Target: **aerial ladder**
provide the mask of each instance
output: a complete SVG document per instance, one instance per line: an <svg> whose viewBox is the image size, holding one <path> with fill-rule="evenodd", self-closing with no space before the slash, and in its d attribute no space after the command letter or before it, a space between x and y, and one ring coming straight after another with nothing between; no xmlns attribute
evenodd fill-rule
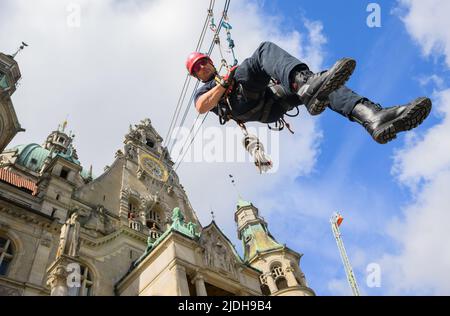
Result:
<svg viewBox="0 0 450 316"><path fill-rule="evenodd" d="M343 218L339 213L334 213L330 220L333 233L334 237L335 237L340 254L344 267L348 281L354 296L360 296L360 294L356 280L346 252L339 228L340 225L342 224Z"/></svg>

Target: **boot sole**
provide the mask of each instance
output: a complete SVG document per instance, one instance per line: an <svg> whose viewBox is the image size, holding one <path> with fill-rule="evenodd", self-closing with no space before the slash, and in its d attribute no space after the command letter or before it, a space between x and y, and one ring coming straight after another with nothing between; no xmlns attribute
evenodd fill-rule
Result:
<svg viewBox="0 0 450 316"><path fill-rule="evenodd" d="M397 119L383 125L375 132L373 137L377 142L381 144L385 144L395 139L398 132L408 131L418 126L427 118L431 111L432 105L432 101L428 98L417 98L408 110L401 116Z"/></svg>
<svg viewBox="0 0 450 316"><path fill-rule="evenodd" d="M311 115L318 115L322 113L326 108L329 104L328 95L343 86L348 80L352 74L356 66L356 61L352 59L348 58L344 58L337 63L331 70L332 74L322 85L319 89L313 96L310 101L306 106L308 110Z"/></svg>

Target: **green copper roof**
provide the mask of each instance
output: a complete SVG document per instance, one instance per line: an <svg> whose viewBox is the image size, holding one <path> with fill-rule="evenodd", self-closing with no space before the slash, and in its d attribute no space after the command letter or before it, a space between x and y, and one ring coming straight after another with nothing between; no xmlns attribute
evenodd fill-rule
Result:
<svg viewBox="0 0 450 316"><path fill-rule="evenodd" d="M183 215L181 211L178 207L174 207L172 215L172 223L170 227L158 238L154 241L151 240L151 238L148 238L147 243L147 248L143 255L135 261L132 265L132 267L135 267L147 257L149 253L169 235L172 231L176 231L190 238L194 239L198 239L200 236L200 234L196 232L198 226L192 222L186 223Z"/></svg>
<svg viewBox="0 0 450 316"><path fill-rule="evenodd" d="M244 258L245 262L247 262L254 258L259 253L265 252L277 249L283 248L284 246L280 244L264 229L263 225L259 224L253 224L255 225L250 225L243 231L242 238L244 246Z"/></svg>
<svg viewBox="0 0 450 316"><path fill-rule="evenodd" d="M61 157L63 158L78 165L81 165L81 163L76 159L70 155L65 154L61 153L59 153L54 156L57 156Z"/></svg>
<svg viewBox="0 0 450 316"><path fill-rule="evenodd" d="M43 165L46 158L50 155L50 151L44 148L38 144L33 143L29 144L24 144L16 146L9 150L17 150L17 157L18 155L17 163L22 166L26 168L35 172L39 172ZM53 154L52 157L59 156L78 165L81 165L79 161L75 159L71 156L66 154L59 153L57 154ZM81 176L86 180L89 176L89 171L83 169L81 172Z"/></svg>
<svg viewBox="0 0 450 316"><path fill-rule="evenodd" d="M252 206L252 204L251 203L240 198L239 199L237 203L237 207L238 209L242 207L248 206Z"/></svg>
<svg viewBox="0 0 450 316"><path fill-rule="evenodd" d="M21 145L17 146L18 153L17 151L18 158L17 163L22 166L26 167L26 168L36 172L40 171L41 168L45 160L51 152L37 144L32 143L27 145Z"/></svg>

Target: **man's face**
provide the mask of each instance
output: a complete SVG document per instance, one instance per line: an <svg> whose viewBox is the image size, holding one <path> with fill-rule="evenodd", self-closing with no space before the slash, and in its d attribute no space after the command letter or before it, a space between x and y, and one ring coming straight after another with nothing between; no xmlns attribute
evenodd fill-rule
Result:
<svg viewBox="0 0 450 316"><path fill-rule="evenodd" d="M215 73L216 71L214 66L205 58L196 62L193 68L193 72L196 77L202 81L206 81L210 80Z"/></svg>

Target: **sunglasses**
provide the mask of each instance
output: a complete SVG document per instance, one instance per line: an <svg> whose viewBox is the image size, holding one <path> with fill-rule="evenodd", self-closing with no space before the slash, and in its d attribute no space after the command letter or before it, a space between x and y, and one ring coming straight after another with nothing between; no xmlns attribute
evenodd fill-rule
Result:
<svg viewBox="0 0 450 316"><path fill-rule="evenodd" d="M206 65L207 63L208 65L208 60L205 58L200 60L195 63L192 69L193 71L193 73L198 73L201 69L201 67Z"/></svg>

